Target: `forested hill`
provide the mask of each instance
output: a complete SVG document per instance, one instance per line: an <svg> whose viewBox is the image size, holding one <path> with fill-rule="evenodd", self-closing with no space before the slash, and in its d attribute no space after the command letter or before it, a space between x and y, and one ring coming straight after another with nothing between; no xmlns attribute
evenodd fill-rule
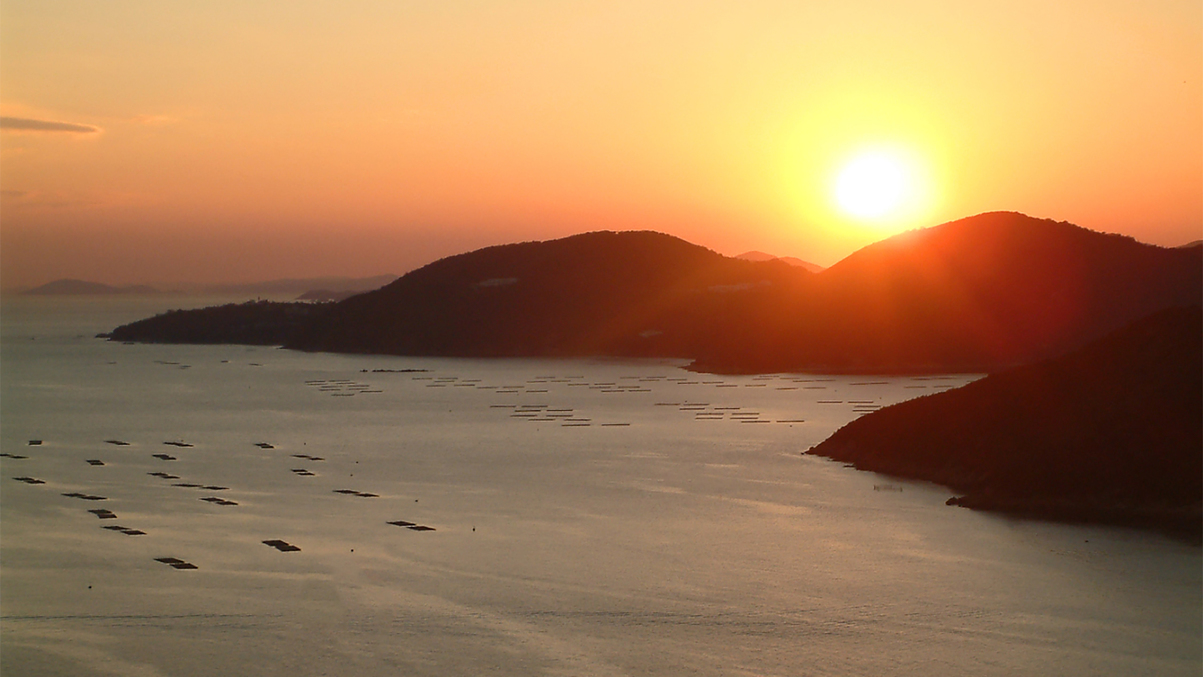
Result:
<svg viewBox="0 0 1203 677"><path fill-rule="evenodd" d="M995 374L958 389L896 404L851 422L808 452L855 464L856 468L943 484L962 494L953 504L1047 518L1160 527L1199 540L1203 520L1203 313L1198 306L1168 310L1134 323L1063 357Z"/></svg>

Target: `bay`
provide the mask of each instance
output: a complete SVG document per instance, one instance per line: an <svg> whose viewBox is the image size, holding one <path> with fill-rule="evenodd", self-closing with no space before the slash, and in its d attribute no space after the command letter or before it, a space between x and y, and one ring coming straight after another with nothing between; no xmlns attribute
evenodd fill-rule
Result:
<svg viewBox="0 0 1203 677"><path fill-rule="evenodd" d="M929 675L933 674L1198 675L1203 661L1200 549L1131 530L1017 521L945 506L948 490L857 471L801 453L865 411L971 381L963 375L910 378L812 375L718 376L688 372L680 361L430 359L296 353L267 347L126 345L95 339L94 334L171 307L211 304L214 299L147 298L5 300L0 317L0 587L0 638L5 674L241 675L534 675ZM287 552L263 543L277 539L300 549ZM167 557L194 565L183 570L158 561Z"/></svg>

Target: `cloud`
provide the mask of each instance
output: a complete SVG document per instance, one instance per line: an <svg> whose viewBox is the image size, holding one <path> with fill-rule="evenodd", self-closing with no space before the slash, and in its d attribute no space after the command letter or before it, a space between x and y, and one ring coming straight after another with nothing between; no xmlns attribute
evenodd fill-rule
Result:
<svg viewBox="0 0 1203 677"><path fill-rule="evenodd" d="M0 190L0 199L20 199L28 195L28 191L14 190Z"/></svg>
<svg viewBox="0 0 1203 677"><path fill-rule="evenodd" d="M45 132L59 132L81 134L89 134L98 133L102 130L95 126L63 122L13 117L0 117L0 129L10 131Z"/></svg>

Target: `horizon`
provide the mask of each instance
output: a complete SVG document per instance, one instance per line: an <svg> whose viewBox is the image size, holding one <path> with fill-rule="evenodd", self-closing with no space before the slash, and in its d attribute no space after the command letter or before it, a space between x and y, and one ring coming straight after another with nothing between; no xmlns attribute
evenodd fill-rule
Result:
<svg viewBox="0 0 1203 677"><path fill-rule="evenodd" d="M102 280L68 277L57 278L33 285L0 287L0 294L18 294L54 283L65 282L97 283L118 289L143 286L152 288L157 293L175 293L192 294L215 290L224 287L248 287L284 283L318 283L322 281L335 281L350 282L389 277L399 278L444 258L465 254L492 247L520 243L515 241L485 245L471 250L451 253L433 260L420 263L407 270L399 272L382 272L364 275L317 274L311 275L290 275L286 277L207 280L147 280L113 283ZM797 259L807 264L818 265L799 256L751 249L737 253L715 252L730 258L739 258L746 255L767 255L777 259ZM980 214L955 219L951 221L908 229L867 243L865 247L894 237L992 213L1009 213L1005 212L984 212ZM1203 240L1198 239L1178 244L1165 245L1143 241L1133 237L1138 243L1170 249L1202 244ZM522 242L543 242L595 232L608 232L602 229L567 234L544 240L527 240ZM860 247L828 265L819 266L821 272L835 265L864 248ZM1077 224L1070 224L1099 234L1132 237L1124 233L1111 233L1093 230ZM1057 221L1025 214L1021 215L1044 221ZM609 232L640 232L635 230Z"/></svg>
<svg viewBox="0 0 1203 677"><path fill-rule="evenodd" d="M359 4L353 11L300 2L287 10L220 2L194 8L133 4L116 7L17 0L0 5L0 158L0 289L12 291L70 277L117 286L245 284L284 278L397 276L441 258L499 244L553 239L596 230L655 230L731 256L756 250L826 266L893 234L993 211L1016 211L1170 248L1203 239L1203 16L1191 2L1041 4L976 7L940 0L900 8L884 1L838 6L600 3L558 7L533 3Z"/></svg>
<svg viewBox="0 0 1203 677"><path fill-rule="evenodd" d="M427 261L401 272L385 272L363 275L316 274L312 275L290 275L284 278L229 279L212 281L202 280L145 280L114 284L104 280L85 279L76 277L58 278L35 285L0 287L0 293L20 293L62 281L87 284L98 283L120 289L124 287L141 286L153 287L155 292L166 292L193 293L209 291L225 287L252 286L285 283L318 283L322 280L355 281L389 277L398 278L450 256L472 253L477 250L519 243L511 242L484 245L484 247L454 253ZM716 253L736 259L748 255L768 255L780 260L795 259L812 266L817 264L790 254L770 253L756 249L749 249L738 254ZM951 222L975 218L992 212L981 213L928 226L921 226L887 236L865 245L865 247L902 234L945 225ZM1139 243L1169 249L1182 248L1203 243L1203 239L1197 239L1178 244L1155 244L1135 238ZM579 233L570 233L544 240L523 240L523 242L549 242L553 239L561 239L596 231L584 231ZM819 266L821 272L865 248L860 248L849 253L827 266ZM1116 234L1127 237L1125 233L1111 233L1093 230L1077 224L1071 224L1100 234ZM1042 219L1037 216L1032 217L1040 220L1051 221L1056 219ZM639 232L635 231L610 231L615 232Z"/></svg>

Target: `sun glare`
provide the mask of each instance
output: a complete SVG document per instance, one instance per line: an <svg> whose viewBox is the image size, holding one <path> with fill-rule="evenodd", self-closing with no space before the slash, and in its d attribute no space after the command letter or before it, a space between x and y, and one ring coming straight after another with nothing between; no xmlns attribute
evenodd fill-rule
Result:
<svg viewBox="0 0 1203 677"><path fill-rule="evenodd" d="M855 156L842 167L835 182L835 199L843 213L855 219L867 221L884 220L898 215L914 197L915 183L912 170L904 160L895 155L880 151L869 151Z"/></svg>

